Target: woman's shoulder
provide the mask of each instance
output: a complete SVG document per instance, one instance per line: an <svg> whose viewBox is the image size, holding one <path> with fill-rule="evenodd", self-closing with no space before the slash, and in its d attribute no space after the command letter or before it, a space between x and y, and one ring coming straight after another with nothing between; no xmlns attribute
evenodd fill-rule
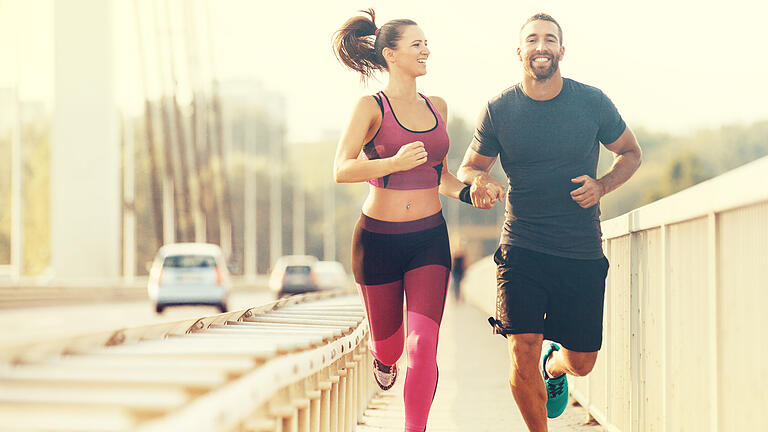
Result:
<svg viewBox="0 0 768 432"><path fill-rule="evenodd" d="M442 113L446 113L447 111L447 104L445 100L441 97L439 96L427 96L430 101L436 109Z"/></svg>
<svg viewBox="0 0 768 432"><path fill-rule="evenodd" d="M429 95L431 96L427 96L431 102L435 105L447 106L446 102L442 97L434 95Z"/></svg>
<svg viewBox="0 0 768 432"><path fill-rule="evenodd" d="M378 95L366 95L360 97L357 102L355 107L355 111L359 113L374 116L381 114L381 102Z"/></svg>

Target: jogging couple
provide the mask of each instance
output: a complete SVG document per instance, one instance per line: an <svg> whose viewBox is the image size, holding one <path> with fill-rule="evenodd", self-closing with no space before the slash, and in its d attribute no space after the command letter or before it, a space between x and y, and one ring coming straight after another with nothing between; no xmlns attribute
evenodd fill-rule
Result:
<svg viewBox="0 0 768 432"><path fill-rule="evenodd" d="M438 380L436 354L451 265L449 240L438 194L461 200L483 210L505 201L506 215L499 246L494 257L497 267L497 315L489 319L496 333L506 336L510 357L510 388L530 431L547 431L547 417L560 416L568 402L567 375L582 376L590 373L601 347L605 280L609 264L602 251L598 200L628 180L641 164L641 150L610 99L598 89L561 76L559 64L565 54L561 26L548 14L535 14L520 29L517 55L524 69L523 79L491 99L482 109L476 130L455 177L445 163L450 141L446 130L447 104L442 98L418 93L415 78L426 74L429 50L424 32L413 20L399 19L377 26L373 9L347 20L334 36L334 49L339 61L368 79L377 71L387 71L388 81L382 92L360 98L337 148L334 166L336 182L369 182L369 192L354 230L352 249L353 272L369 319L374 378L383 390L391 388L400 373L396 365L405 347L408 357L404 388L405 432L424 431ZM616 155L611 169L598 180L596 170L600 143ZM490 168L499 158L509 183L504 184L489 175ZM407 329L403 326L403 300L406 299Z"/></svg>

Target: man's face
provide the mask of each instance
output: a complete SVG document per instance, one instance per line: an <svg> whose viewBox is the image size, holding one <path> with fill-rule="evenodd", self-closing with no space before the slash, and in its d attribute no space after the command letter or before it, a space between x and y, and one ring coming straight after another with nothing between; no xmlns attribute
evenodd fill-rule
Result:
<svg viewBox="0 0 768 432"><path fill-rule="evenodd" d="M521 35L520 48L518 48L518 55L523 64L524 71L534 79L541 81L549 79L558 70L559 62L562 58L564 53L564 47L562 47L557 26L553 23L549 21L537 20L529 23L522 28Z"/></svg>

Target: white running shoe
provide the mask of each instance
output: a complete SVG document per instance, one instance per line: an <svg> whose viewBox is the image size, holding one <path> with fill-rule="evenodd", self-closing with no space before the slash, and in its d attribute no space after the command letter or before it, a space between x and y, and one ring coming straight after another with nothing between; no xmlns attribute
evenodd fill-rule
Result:
<svg viewBox="0 0 768 432"><path fill-rule="evenodd" d="M389 366L385 365L376 359L373 359L373 372L375 380L380 388L385 391L390 389L394 384L396 380L397 376L397 369L396 365Z"/></svg>

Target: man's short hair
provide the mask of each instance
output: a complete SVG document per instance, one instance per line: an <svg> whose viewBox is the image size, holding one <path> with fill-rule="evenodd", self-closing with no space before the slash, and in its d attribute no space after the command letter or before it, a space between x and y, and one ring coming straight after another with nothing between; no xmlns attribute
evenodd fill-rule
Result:
<svg viewBox="0 0 768 432"><path fill-rule="evenodd" d="M551 16L545 13L537 13L529 18L525 23L521 26L520 31L522 33L523 28L529 23L533 21L538 21L538 20L551 22L555 24L558 30L558 36L560 45L562 46L563 40L562 30L558 22Z"/></svg>

